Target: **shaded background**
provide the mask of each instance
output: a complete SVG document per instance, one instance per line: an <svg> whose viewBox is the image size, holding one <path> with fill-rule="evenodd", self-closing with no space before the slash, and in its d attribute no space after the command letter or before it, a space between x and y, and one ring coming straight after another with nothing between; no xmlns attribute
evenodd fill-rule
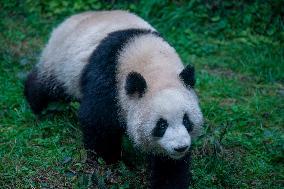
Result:
<svg viewBox="0 0 284 189"><path fill-rule="evenodd" d="M87 10L122 9L131 11L142 17L155 27L172 46L177 49L185 64L192 63L197 69L197 83L196 87L205 119L204 134L193 146L193 188L279 188L284 186L284 172L283 168L284 138L283 134L284 114L284 0L258 1L201 0L151 1L118 1L78 0L72 1L64 0L36 1L28 0L10 1L2 0L0 4L0 127L0 188L31 188L35 187L52 188L85 188L97 186L101 188L146 188L146 173L142 158L137 158L131 153L130 142L125 139L123 153L126 159L136 163L136 167L125 166L123 162L113 166L105 166L102 160L96 168L85 165L86 155L81 142L81 135L76 114L78 103L64 104L53 104L40 118L33 115L23 96L23 82L28 72L36 63L52 29L70 15Z"/></svg>

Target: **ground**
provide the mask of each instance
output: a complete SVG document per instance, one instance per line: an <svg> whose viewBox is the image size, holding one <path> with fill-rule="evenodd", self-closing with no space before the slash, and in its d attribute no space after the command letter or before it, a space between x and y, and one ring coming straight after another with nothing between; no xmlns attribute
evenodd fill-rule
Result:
<svg viewBox="0 0 284 189"><path fill-rule="evenodd" d="M283 156L284 150L284 71L283 16L267 21L265 16L278 11L277 5L257 4L220 3L220 1L207 1L211 3L178 1L168 2L144 1L128 4L112 1L106 4L93 0L84 2L78 1L71 5L69 1L60 1L53 0L48 3L27 0L22 3L5 1L0 7L1 22L0 46L0 188L88 188L92 187L105 188L145 188L147 179L143 163L136 168L129 167L122 162L112 166L105 166L102 160L95 166L89 166L85 163L86 155L81 140L81 133L76 112L79 104L74 102L69 105L61 104L53 104L39 118L33 114L23 95L23 82L28 72L35 65L52 29L67 16L80 11L92 9L124 8L137 13L150 22L177 50L185 64L192 63L197 69L197 83L196 88L205 119L204 133L193 147L193 188L284 188L284 180ZM126 141L124 145L127 150L130 141ZM255 10L262 16L257 17ZM243 13L239 14L240 6ZM273 11L265 10L272 7Z"/></svg>

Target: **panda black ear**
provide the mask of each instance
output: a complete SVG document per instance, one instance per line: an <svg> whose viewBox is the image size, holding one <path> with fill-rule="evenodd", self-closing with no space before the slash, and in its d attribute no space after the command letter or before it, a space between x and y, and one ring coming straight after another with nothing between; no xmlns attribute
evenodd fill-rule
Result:
<svg viewBox="0 0 284 189"><path fill-rule="evenodd" d="M187 65L184 69L179 75L180 79L183 81L187 88L189 85L190 87L194 87L195 83L195 70L193 66L189 65Z"/></svg>
<svg viewBox="0 0 284 189"><path fill-rule="evenodd" d="M138 97L141 98L146 91L147 87L147 84L143 76L140 74L136 72L133 72L129 73L126 79L125 90L126 90L126 94L130 96L135 95L133 94L138 94Z"/></svg>

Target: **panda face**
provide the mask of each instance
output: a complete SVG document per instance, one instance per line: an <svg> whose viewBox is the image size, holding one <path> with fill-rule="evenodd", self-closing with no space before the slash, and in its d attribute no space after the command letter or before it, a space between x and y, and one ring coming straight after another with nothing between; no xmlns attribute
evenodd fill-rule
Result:
<svg viewBox="0 0 284 189"><path fill-rule="evenodd" d="M166 124L161 130L161 126L159 124L159 120L156 126L153 131L153 137L157 138L156 141L161 149L163 151L171 157L175 159L178 159L185 155L189 148L190 148L191 140L189 133L187 131L184 126L180 124L179 126L169 126L169 124Z"/></svg>
<svg viewBox="0 0 284 189"><path fill-rule="evenodd" d="M173 126L170 126L166 119L160 118L157 122L152 134L157 140L159 146L164 149L167 154L171 157L175 159L178 159L182 157L187 153L189 149L191 144L191 140L190 133L192 132L194 124L189 120L187 113L184 113L182 120L182 123L180 119L179 121L180 123Z"/></svg>
<svg viewBox="0 0 284 189"><path fill-rule="evenodd" d="M186 155L190 148L192 140L198 133L202 124L202 116L195 93L191 90L185 89L172 88L170 89L165 89L153 96L147 96L147 94L138 101L136 101L128 114L128 125L127 127L128 133L137 147L148 152L167 156L174 159L179 159Z"/></svg>
<svg viewBox="0 0 284 189"><path fill-rule="evenodd" d="M175 89L167 89L160 92L160 94L153 98L152 111L153 117L156 117L152 120L151 141L152 143L158 151L169 156L174 159L178 159L184 156L188 151L190 149L193 131L197 129L202 123L202 115L198 106L196 97L192 91Z"/></svg>

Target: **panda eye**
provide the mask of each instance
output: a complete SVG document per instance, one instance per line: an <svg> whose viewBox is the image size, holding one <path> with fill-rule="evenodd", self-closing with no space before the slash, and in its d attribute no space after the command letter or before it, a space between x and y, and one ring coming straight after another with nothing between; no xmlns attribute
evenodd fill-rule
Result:
<svg viewBox="0 0 284 189"><path fill-rule="evenodd" d="M168 126L168 124L166 120L161 118L160 118L156 124L156 126L153 131L153 136L158 137L162 137L166 131L166 130Z"/></svg>
<svg viewBox="0 0 284 189"><path fill-rule="evenodd" d="M183 119L183 124L189 133L190 132L193 130L193 124L189 119L188 115L186 114L184 114Z"/></svg>

